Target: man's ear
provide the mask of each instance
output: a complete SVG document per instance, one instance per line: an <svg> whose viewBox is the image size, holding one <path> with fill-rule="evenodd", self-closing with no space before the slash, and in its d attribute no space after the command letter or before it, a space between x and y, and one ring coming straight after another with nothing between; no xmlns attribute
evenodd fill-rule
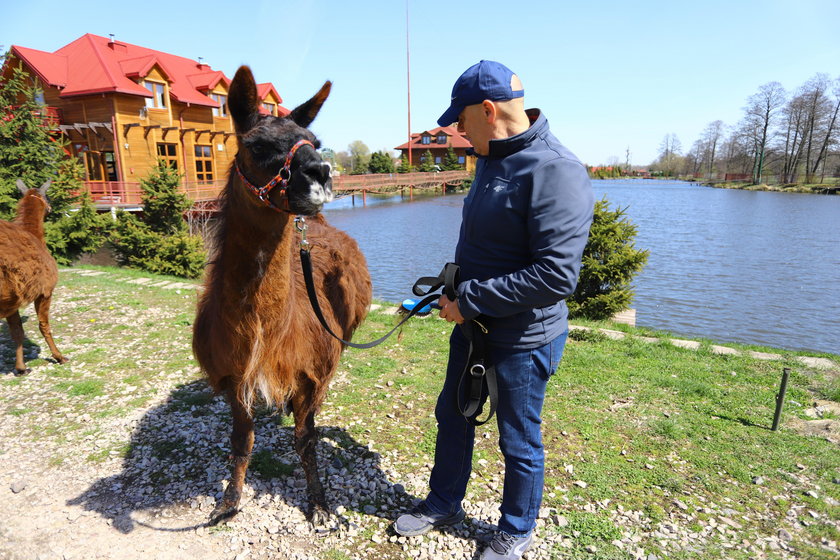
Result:
<svg viewBox="0 0 840 560"><path fill-rule="evenodd" d="M489 124L494 123L496 119L498 114L498 110L496 106L492 101L488 100L484 100L482 103L482 108L485 120Z"/></svg>

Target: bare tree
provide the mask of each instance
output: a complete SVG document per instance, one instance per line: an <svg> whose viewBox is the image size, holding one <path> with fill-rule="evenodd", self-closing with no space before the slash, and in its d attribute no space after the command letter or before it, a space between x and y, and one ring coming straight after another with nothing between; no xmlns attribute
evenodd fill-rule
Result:
<svg viewBox="0 0 840 560"><path fill-rule="evenodd" d="M809 174L811 176L815 176L821 163L824 163L828 153L829 146L832 144L837 133L837 124L838 111L840 111L840 77L835 81L834 88L834 92L835 98L833 102L833 110L830 104L827 104L828 109L826 121L823 131L822 140L819 151Z"/></svg>
<svg viewBox="0 0 840 560"><path fill-rule="evenodd" d="M717 120L708 124L703 134L702 143L703 148L702 157L703 162L707 170L707 178L711 180L713 176L716 151L723 132L724 124L721 120Z"/></svg>
<svg viewBox="0 0 840 560"><path fill-rule="evenodd" d="M761 86L758 92L748 98L747 107L745 107L746 117L746 125L750 129L754 145L754 161L752 175L752 182L758 185L762 180L771 128L774 125L778 111L784 105L786 98L785 90L780 83L774 81Z"/></svg>
<svg viewBox="0 0 840 560"><path fill-rule="evenodd" d="M796 179L802 153L805 125L806 101L801 95L797 95L788 102L783 111L784 138L782 148L784 154L780 180L784 183L793 183Z"/></svg>
<svg viewBox="0 0 840 560"><path fill-rule="evenodd" d="M832 105L827 93L829 85L828 75L824 74L817 74L800 89L804 104L804 127L803 131L805 175L805 183L813 182L816 167L819 163L820 140L827 132Z"/></svg>
<svg viewBox="0 0 840 560"><path fill-rule="evenodd" d="M660 153L658 163L665 176L673 176L678 165L682 148L679 140L675 133L671 133L665 135L659 149Z"/></svg>

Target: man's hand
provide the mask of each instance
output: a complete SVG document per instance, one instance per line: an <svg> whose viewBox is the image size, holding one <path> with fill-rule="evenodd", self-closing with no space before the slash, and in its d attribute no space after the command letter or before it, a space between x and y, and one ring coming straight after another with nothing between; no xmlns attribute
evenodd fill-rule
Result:
<svg viewBox="0 0 840 560"><path fill-rule="evenodd" d="M458 306L457 300L453 301L443 294L437 302L441 309L439 316L449 322L455 322L461 325L465 320L462 315Z"/></svg>

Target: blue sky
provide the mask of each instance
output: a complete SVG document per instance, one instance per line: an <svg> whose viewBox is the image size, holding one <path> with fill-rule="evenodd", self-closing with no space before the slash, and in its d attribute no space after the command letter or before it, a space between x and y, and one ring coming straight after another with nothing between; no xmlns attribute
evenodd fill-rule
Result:
<svg viewBox="0 0 840 560"><path fill-rule="evenodd" d="M771 80L793 91L818 72L840 77L840 3L836 0L706 0L702 2L581 0L451 2L408 0L411 75L411 127L414 132L432 128L447 105L452 84L461 72L482 58L501 61L519 74L525 86L527 106L543 109L556 136L586 163L624 162L629 147L631 164L646 165L655 158L664 135L675 133L686 151L714 119L733 126L742 116L746 99ZM353 140L363 140L373 151L401 145L407 138L406 0L345 1L335 0L204 2L62 2L1 0L0 46L18 45L51 52L86 33L100 35L203 61L232 77L239 64L250 64L258 81L273 81L289 109L309 98L327 78L335 83L331 96L312 128L325 146L342 151Z"/></svg>

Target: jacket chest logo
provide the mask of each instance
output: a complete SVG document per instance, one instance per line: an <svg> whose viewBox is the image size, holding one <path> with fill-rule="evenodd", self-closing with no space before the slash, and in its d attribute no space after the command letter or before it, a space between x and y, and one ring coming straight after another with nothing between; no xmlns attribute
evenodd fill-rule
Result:
<svg viewBox="0 0 840 560"><path fill-rule="evenodd" d="M493 186L493 190L497 193L504 191L506 187L505 186L501 184L497 184L494 188Z"/></svg>

